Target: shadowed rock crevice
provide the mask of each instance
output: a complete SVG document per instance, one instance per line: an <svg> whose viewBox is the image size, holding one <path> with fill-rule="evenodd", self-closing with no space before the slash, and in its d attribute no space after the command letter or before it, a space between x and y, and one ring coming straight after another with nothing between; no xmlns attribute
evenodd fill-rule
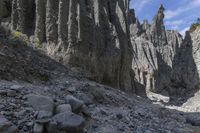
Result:
<svg viewBox="0 0 200 133"><path fill-rule="evenodd" d="M177 52L174 58L173 66L173 74L171 78L170 95L172 97L172 101L175 101L175 99L179 99L179 104L183 104L184 103L190 98L194 96L197 91L199 91L199 82L198 57L197 53L194 51L198 50L197 45L199 44L194 41L195 36L193 35L195 34L189 34L191 33L187 32L184 40Z"/></svg>

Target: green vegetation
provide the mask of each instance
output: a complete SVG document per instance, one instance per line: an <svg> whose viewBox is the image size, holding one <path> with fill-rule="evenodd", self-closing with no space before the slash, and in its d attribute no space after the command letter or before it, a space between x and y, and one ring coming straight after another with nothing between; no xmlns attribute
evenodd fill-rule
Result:
<svg viewBox="0 0 200 133"><path fill-rule="evenodd" d="M198 27L200 26L200 18L198 18L196 23L193 23L190 28L189 31L190 33L194 32L197 28Z"/></svg>
<svg viewBox="0 0 200 133"><path fill-rule="evenodd" d="M42 45L37 37L36 39L35 37L34 42L34 46L37 50L41 50L42 49Z"/></svg>
<svg viewBox="0 0 200 133"><path fill-rule="evenodd" d="M29 40L28 36L22 33L17 31L13 31L12 34L13 38L21 41L26 44L30 43L29 42Z"/></svg>

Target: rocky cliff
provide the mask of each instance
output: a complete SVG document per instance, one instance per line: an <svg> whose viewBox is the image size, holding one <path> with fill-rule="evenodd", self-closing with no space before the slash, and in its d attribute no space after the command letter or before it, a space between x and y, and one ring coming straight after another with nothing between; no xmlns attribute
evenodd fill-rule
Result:
<svg viewBox="0 0 200 133"><path fill-rule="evenodd" d="M164 20L164 7L161 5L151 23L146 20L142 23L137 19L133 9L129 9L129 0L0 0L0 7L0 104L0 132L7 133L25 133L29 132L40 133L49 132L47 133L80 132L97 133L101 132L118 133L136 132L140 133L149 132L160 132L195 133L199 132L200 122L199 111L200 105L195 103L199 102L199 81L200 65L199 61L200 31L200 27L198 27L192 32L187 32L185 39L176 31L165 29ZM180 102L183 106L172 106ZM131 94L145 96L145 98L139 97ZM149 99L145 99L147 94ZM161 93L156 94L152 92ZM177 109L172 110L168 108Z"/></svg>
<svg viewBox="0 0 200 133"><path fill-rule="evenodd" d="M178 51L177 51L175 60L173 65L174 71L173 69L172 84L173 88L174 86L174 85L179 88L179 91L184 90L186 94L190 93L191 91L198 90L199 88L199 72L200 74L199 65L199 47L200 41L199 37L200 33L199 27L193 32L186 31L186 36Z"/></svg>
<svg viewBox="0 0 200 133"><path fill-rule="evenodd" d="M141 25L135 17L134 11L130 11L130 17L133 18L129 20L130 26L130 35L133 48L132 55L133 53L132 68L134 74L135 82L138 83L135 87L135 91L141 91L141 88L145 89L146 93L153 92L160 92L167 91L171 96L175 95L187 99L186 97L199 89L199 52L199 26L195 31L191 32L187 31L184 39L177 31L170 30L166 30L163 22L164 16L164 7L161 5L156 14L151 24L150 24L145 20Z"/></svg>
<svg viewBox="0 0 200 133"><path fill-rule="evenodd" d="M16 30L33 37L32 38L33 43L45 47L48 55L60 62L66 65L77 66L90 71L94 76L95 80L105 83L114 87L123 89L128 91L132 91L132 80L130 72L131 70L131 51L130 53L131 45L129 35L128 18L129 0L95 0L97 1L89 0L35 0L13 0L12 5L13 12L12 10L11 24L12 30Z"/></svg>
<svg viewBox="0 0 200 133"><path fill-rule="evenodd" d="M161 7L159 8L157 13L153 19L153 20L152 24L150 24L145 20L143 24L138 23L137 21L133 21L130 25L130 29L131 39L133 47L133 55L132 68L135 74L136 81L140 83L144 87L147 92L151 91L158 92L162 91L162 90L167 88L171 82L171 78L174 60L178 50L180 47L183 41L182 37L178 32L174 31L166 31L165 28L163 20L164 18L164 8L161 4Z"/></svg>
<svg viewBox="0 0 200 133"><path fill-rule="evenodd" d="M83 1L77 0L75 1L65 0L12 0L11 26L11 30L20 32L28 36L29 39L34 46L42 48L50 57L63 64L75 67L79 67L92 73L93 79L99 82L134 93L161 92L164 90L171 91L174 86L178 85L182 82L184 77L184 83L186 88L196 88L195 85L191 86L189 82L198 81L192 74L189 79L188 77L180 74L180 68L184 69L185 72L190 73L192 67L182 68L183 65L181 60L187 60L182 56L186 53L190 54L188 58L196 58L194 53L185 47L191 44L197 45L196 41L192 41L193 38L188 34L184 40L178 32L171 30L165 30L164 21L164 7L161 5L153 19L152 23L150 25L145 19L142 25L135 16L134 10L129 8L129 0L118 1L114 0L105 1L96 0L98 1L88 0ZM186 64L193 64L194 67L196 62L188 62L190 59L188 60ZM197 72L196 68L192 68Z"/></svg>

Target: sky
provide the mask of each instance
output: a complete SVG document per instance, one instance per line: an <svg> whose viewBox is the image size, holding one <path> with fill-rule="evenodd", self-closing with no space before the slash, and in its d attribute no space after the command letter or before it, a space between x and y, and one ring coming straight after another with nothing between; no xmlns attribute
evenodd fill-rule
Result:
<svg viewBox="0 0 200 133"><path fill-rule="evenodd" d="M164 21L166 28L167 29L171 29L179 31L183 36L185 32L185 31L189 29L189 28L192 23L196 22L197 18L200 17L200 0L131 0L130 7L130 8L134 8L136 13L136 18L137 16L142 24L142 20L147 19L151 24L152 20L161 4L163 4L165 8L165 17Z"/></svg>

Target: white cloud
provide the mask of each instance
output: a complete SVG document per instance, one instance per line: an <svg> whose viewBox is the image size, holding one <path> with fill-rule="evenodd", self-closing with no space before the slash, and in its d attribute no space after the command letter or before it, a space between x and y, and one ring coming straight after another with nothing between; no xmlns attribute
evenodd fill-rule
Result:
<svg viewBox="0 0 200 133"><path fill-rule="evenodd" d="M183 13L198 7L200 7L200 0L187 0L184 4L184 5L180 7L175 10L167 10L165 14L165 18L167 19L171 19L178 16L179 15Z"/></svg>
<svg viewBox="0 0 200 133"><path fill-rule="evenodd" d="M170 29L177 30L179 31L181 29L179 28L183 26L181 25L187 23L185 21L181 19L182 20L170 20L169 22L169 20L165 22L165 25L168 27L170 27Z"/></svg>
<svg viewBox="0 0 200 133"><path fill-rule="evenodd" d="M180 35L181 33L184 37L185 36L185 32L189 30L190 27L187 27L183 29L180 31Z"/></svg>
<svg viewBox="0 0 200 133"><path fill-rule="evenodd" d="M168 26L175 26L180 25L184 23L184 20L176 20L172 21L167 21L164 23Z"/></svg>
<svg viewBox="0 0 200 133"><path fill-rule="evenodd" d="M143 10L142 9L149 3L153 1L151 0L131 0L131 8L133 8L137 11L139 12Z"/></svg>
<svg viewBox="0 0 200 133"><path fill-rule="evenodd" d="M174 11L172 10L167 10L165 13L165 17L166 19L170 19L179 15L183 12L184 12L184 9L182 8L178 8L178 9Z"/></svg>
<svg viewBox="0 0 200 133"><path fill-rule="evenodd" d="M170 29L177 30L177 31L181 28L177 25L175 26L171 26Z"/></svg>
<svg viewBox="0 0 200 133"><path fill-rule="evenodd" d="M195 6L200 6L200 0L192 0L192 5L194 6L197 5Z"/></svg>

